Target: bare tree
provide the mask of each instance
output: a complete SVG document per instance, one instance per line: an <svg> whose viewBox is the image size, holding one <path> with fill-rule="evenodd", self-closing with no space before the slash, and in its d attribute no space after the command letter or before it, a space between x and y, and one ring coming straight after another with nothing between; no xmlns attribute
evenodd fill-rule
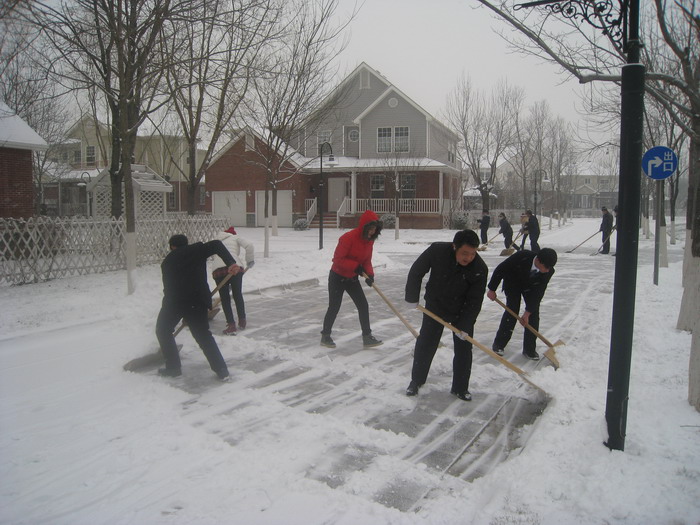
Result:
<svg viewBox="0 0 700 525"><path fill-rule="evenodd" d="M447 99L446 120L449 125L456 130L461 139L458 153L465 168L482 197L482 208L488 209L492 190L497 181L497 167L512 144L516 116L519 112L524 100L524 93L522 88L510 86L502 79L488 96L473 88L471 79L463 77Z"/></svg>
<svg viewBox="0 0 700 525"><path fill-rule="evenodd" d="M39 62L40 57L26 51L39 36L27 23L15 19L2 21L5 28L11 30L0 40L1 54L5 59L0 77L0 97L50 145L48 151L35 151L32 156L35 193L35 213L42 213L44 198L43 183L54 174L55 170L49 170L49 161L56 144L62 143L67 126L68 118L67 104L58 87L45 73L48 66Z"/></svg>
<svg viewBox="0 0 700 525"><path fill-rule="evenodd" d="M187 181L187 210L190 215L195 213L196 191L216 150L222 136L230 127L238 113L240 104L245 96L254 71L256 58L263 46L272 36L279 10L274 0L217 0L203 3L185 19L169 20L164 31L172 37L162 39L160 43L161 62L168 65L165 71L167 92L171 100L170 108L175 113L179 130L185 136L188 152L187 172L182 174ZM204 149L204 158L197 159L197 148Z"/></svg>
<svg viewBox="0 0 700 525"><path fill-rule="evenodd" d="M185 17L196 7L194 2L181 0L74 0L64 3L36 2L33 7L34 20L52 43L50 51L56 53L59 59L53 72L68 85L99 90L107 100L112 118L112 151L110 171L112 186L112 209L115 216L121 215L121 184L123 180L125 202L128 290L131 294L136 289L133 274L135 267L135 220L134 197L131 176L131 166L138 129L150 113L156 109L162 101L159 97L164 66L156 58L155 50L160 39L174 37L166 32L165 22L172 17ZM44 50L34 49L40 53Z"/></svg>
<svg viewBox="0 0 700 525"><path fill-rule="evenodd" d="M249 127L257 131L263 141L255 146L256 162L267 174L264 205L265 227L264 257L269 257L269 244L270 226L275 236L277 231L277 189L280 182L296 174L296 170L289 171L290 161L297 153L290 141L301 132L302 127L313 127L313 122L320 122L334 107L334 100L328 100L320 104L328 94L334 72L333 61L342 48L341 36L348 23L336 23L334 17L338 0L295 0L285 4L285 10L279 21L280 26L279 37L269 41L265 51L258 64L258 74L253 77L248 106L248 117Z"/></svg>
<svg viewBox="0 0 700 525"><path fill-rule="evenodd" d="M686 228L687 247L684 266L684 292L678 324L679 328L693 331L689 401L700 411L700 336L696 327L700 324L700 197L700 23L696 2L653 0L654 12L643 13L647 17L641 27L645 44L656 49L656 58L652 59L645 51L645 63L651 65L646 72L646 94L656 100L690 139L688 151L689 186ZM512 37L513 33L501 35L520 52L533 54L558 66L581 83L600 82L620 83L620 68L626 61L626 49L620 35L621 27L608 24L613 18L596 17L591 21L603 23L606 32L597 32L578 21L580 13L575 10L568 13L579 16L551 17L550 11L530 10L516 11L504 3L478 0L482 4L515 29L517 37Z"/></svg>

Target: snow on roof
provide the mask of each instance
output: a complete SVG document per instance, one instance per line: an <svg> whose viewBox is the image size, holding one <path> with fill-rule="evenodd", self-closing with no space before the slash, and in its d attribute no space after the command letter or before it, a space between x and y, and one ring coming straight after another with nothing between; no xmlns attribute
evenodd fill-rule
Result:
<svg viewBox="0 0 700 525"><path fill-rule="evenodd" d="M345 171L357 169L362 170L377 170L375 171L396 169L425 170L435 169L444 170L456 170L453 167L436 160L422 157L418 158L405 158L393 159L371 158L362 158L335 156L332 171ZM308 159L304 166L306 170L319 170L319 157ZM328 164L328 157L324 155L324 167L332 168Z"/></svg>
<svg viewBox="0 0 700 525"><path fill-rule="evenodd" d="M20 117L13 111L2 101L0 101L0 147L21 149L38 150L44 150L48 149L48 145L44 139L40 136Z"/></svg>

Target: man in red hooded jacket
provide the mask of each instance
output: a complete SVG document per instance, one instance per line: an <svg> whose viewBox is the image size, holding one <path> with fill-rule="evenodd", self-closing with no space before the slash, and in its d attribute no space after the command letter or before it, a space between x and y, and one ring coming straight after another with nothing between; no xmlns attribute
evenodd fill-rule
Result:
<svg viewBox="0 0 700 525"><path fill-rule="evenodd" d="M371 261L374 242L381 232L383 225L374 211L368 210L361 216L358 227L344 234L340 237L335 250L328 281L329 305L324 318L321 341L320 345L332 348L337 347L331 336L332 328L340 308L344 292L347 292L357 307L365 347L374 347L383 343L372 335L370 324L368 303L357 277L363 274L367 275L366 282L368 286L372 286L374 279L374 272Z"/></svg>

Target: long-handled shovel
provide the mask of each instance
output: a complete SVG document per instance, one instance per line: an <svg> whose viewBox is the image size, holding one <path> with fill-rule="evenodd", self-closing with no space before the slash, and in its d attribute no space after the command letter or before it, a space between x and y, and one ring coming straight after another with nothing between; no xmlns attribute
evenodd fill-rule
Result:
<svg viewBox="0 0 700 525"><path fill-rule="evenodd" d="M597 251L590 254L590 255L594 256L600 254L606 242L608 242L616 228L616 226L614 226L611 231L609 235L605 238L603 242Z"/></svg>
<svg viewBox="0 0 700 525"><path fill-rule="evenodd" d="M560 339L553 344L548 341L545 337L529 324L524 324L524 326L543 342L548 348L543 354L553 365L556 370L561 366L556 356L555 346L565 345L565 343ZM497 298L493 299L522 324L522 319L518 314Z"/></svg>
<svg viewBox="0 0 700 525"><path fill-rule="evenodd" d="M489 244L493 241L498 237L499 233L498 233L495 235L484 244L483 244L477 248L478 251L482 251L487 249Z"/></svg>
<svg viewBox="0 0 700 525"><path fill-rule="evenodd" d="M477 341L451 324L445 321L435 314L425 308L420 303L417 307L418 309L458 335L471 343L490 356L498 361L505 366L513 371L521 377L521 379L535 388L547 395L546 391L528 379L526 372L497 354L492 350Z"/></svg>
<svg viewBox="0 0 700 525"><path fill-rule="evenodd" d="M134 371L143 367L150 366L160 363L164 359L160 347L156 352L132 359L123 366L124 371ZM233 276L233 274L228 274L217 286L211 293L212 296L220 290ZM186 325L184 320L173 334L174 338L178 335Z"/></svg>
<svg viewBox="0 0 700 525"><path fill-rule="evenodd" d="M595 232L581 243L572 249L571 250L567 250L566 253L571 253L581 246L586 242L592 238L600 232L598 231Z"/></svg>
<svg viewBox="0 0 700 525"><path fill-rule="evenodd" d="M374 282L371 287L375 290L380 297L384 300L389 307L397 316L408 329L414 336L416 338L418 338L419 334L411 325L406 319L396 308L386 296L382 292L377 286ZM368 278L367 274L363 273L362 276L364 279Z"/></svg>
<svg viewBox="0 0 700 525"><path fill-rule="evenodd" d="M511 255L515 252L515 249L512 247L516 245L516 242L521 235L522 235L522 231L517 234L517 235L508 248L501 251L500 256L504 256Z"/></svg>

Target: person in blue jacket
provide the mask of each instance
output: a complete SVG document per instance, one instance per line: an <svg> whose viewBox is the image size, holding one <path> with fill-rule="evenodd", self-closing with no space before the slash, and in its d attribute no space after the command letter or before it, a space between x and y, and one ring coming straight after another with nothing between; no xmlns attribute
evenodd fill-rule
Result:
<svg viewBox="0 0 700 525"><path fill-rule="evenodd" d="M488 275L488 268L477 252L479 238L473 230L463 230L456 233L452 242L434 242L419 256L410 269L405 289L405 301L413 306L418 304L423 277L430 272L425 288L425 308L469 335L473 336L474 325L481 308ZM419 335L415 344L411 380L405 394L415 396L422 385L426 382L430 367L440 341L445 326L424 313ZM453 375L451 393L465 401L471 400L469 385L472 363L472 344L454 333Z"/></svg>

